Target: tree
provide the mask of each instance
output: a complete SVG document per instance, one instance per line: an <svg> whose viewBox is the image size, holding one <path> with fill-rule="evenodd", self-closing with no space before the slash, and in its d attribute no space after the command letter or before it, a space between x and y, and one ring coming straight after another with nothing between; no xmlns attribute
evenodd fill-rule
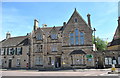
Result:
<svg viewBox="0 0 120 78"><path fill-rule="evenodd" d="M93 40L92 38L93 42L92 40L93 44L95 43L97 50L100 51L107 50L107 48L108 42L101 39L99 37L95 38L95 41L94 38L93 36Z"/></svg>

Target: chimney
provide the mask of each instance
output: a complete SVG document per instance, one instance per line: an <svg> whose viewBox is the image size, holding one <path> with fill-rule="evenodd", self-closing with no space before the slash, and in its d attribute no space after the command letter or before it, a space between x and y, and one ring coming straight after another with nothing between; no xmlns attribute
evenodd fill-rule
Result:
<svg viewBox="0 0 120 78"><path fill-rule="evenodd" d="M8 31L6 34L6 39L10 38L11 36L11 35Z"/></svg>
<svg viewBox="0 0 120 78"><path fill-rule="evenodd" d="M37 19L34 19L34 31L37 30L39 22Z"/></svg>
<svg viewBox="0 0 120 78"><path fill-rule="evenodd" d="M118 26L120 26L120 17L118 17Z"/></svg>
<svg viewBox="0 0 120 78"><path fill-rule="evenodd" d="M63 26L67 25L66 24L66 22L63 22Z"/></svg>
<svg viewBox="0 0 120 78"><path fill-rule="evenodd" d="M47 26L47 24L42 24L43 28L46 28Z"/></svg>
<svg viewBox="0 0 120 78"><path fill-rule="evenodd" d="M91 27L90 15L91 14L87 14L88 21L88 25Z"/></svg>

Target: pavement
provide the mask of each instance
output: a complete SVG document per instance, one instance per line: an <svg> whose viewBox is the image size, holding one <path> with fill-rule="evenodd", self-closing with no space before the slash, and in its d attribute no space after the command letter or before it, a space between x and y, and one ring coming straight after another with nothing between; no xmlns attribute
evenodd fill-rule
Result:
<svg viewBox="0 0 120 78"><path fill-rule="evenodd" d="M46 71L32 70L21 70L23 69L19 70L12 70L2 69L1 71L0 69L1 74L0 75L3 76L119 76L119 74L109 74L107 73L111 71L111 69L76 69L72 70L74 69L69 70L65 70L53 71ZM118 69L117 70L118 72Z"/></svg>

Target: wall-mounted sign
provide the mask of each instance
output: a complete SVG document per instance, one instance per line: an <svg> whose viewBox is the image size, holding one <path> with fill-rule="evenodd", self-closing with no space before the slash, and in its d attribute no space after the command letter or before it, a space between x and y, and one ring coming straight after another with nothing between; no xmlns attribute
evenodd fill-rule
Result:
<svg viewBox="0 0 120 78"><path fill-rule="evenodd" d="M86 55L86 58L93 58L93 55L89 54L90 55Z"/></svg>

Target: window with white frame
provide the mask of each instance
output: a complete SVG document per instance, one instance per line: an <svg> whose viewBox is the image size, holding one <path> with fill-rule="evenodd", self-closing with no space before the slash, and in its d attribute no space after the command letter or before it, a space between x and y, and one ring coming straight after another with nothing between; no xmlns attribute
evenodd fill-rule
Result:
<svg viewBox="0 0 120 78"><path fill-rule="evenodd" d="M105 57L105 65L112 65L112 58L110 57Z"/></svg>
<svg viewBox="0 0 120 78"><path fill-rule="evenodd" d="M35 62L36 65L43 65L43 61L42 57L36 57Z"/></svg>
<svg viewBox="0 0 120 78"><path fill-rule="evenodd" d="M1 55L5 54L4 53L4 48L1 48Z"/></svg>
<svg viewBox="0 0 120 78"><path fill-rule="evenodd" d="M120 55L118 58L118 64L120 64Z"/></svg>
<svg viewBox="0 0 120 78"><path fill-rule="evenodd" d="M22 55L22 47L18 47L17 50L17 55Z"/></svg>
<svg viewBox="0 0 120 78"><path fill-rule="evenodd" d="M16 65L17 67L20 66L20 58L17 58L16 61Z"/></svg>
<svg viewBox="0 0 120 78"><path fill-rule="evenodd" d="M51 46L52 53L53 52L59 51L57 49L57 44L56 46L55 44Z"/></svg>
<svg viewBox="0 0 120 78"><path fill-rule="evenodd" d="M14 53L14 49L13 48L9 48L9 55L13 55Z"/></svg>

